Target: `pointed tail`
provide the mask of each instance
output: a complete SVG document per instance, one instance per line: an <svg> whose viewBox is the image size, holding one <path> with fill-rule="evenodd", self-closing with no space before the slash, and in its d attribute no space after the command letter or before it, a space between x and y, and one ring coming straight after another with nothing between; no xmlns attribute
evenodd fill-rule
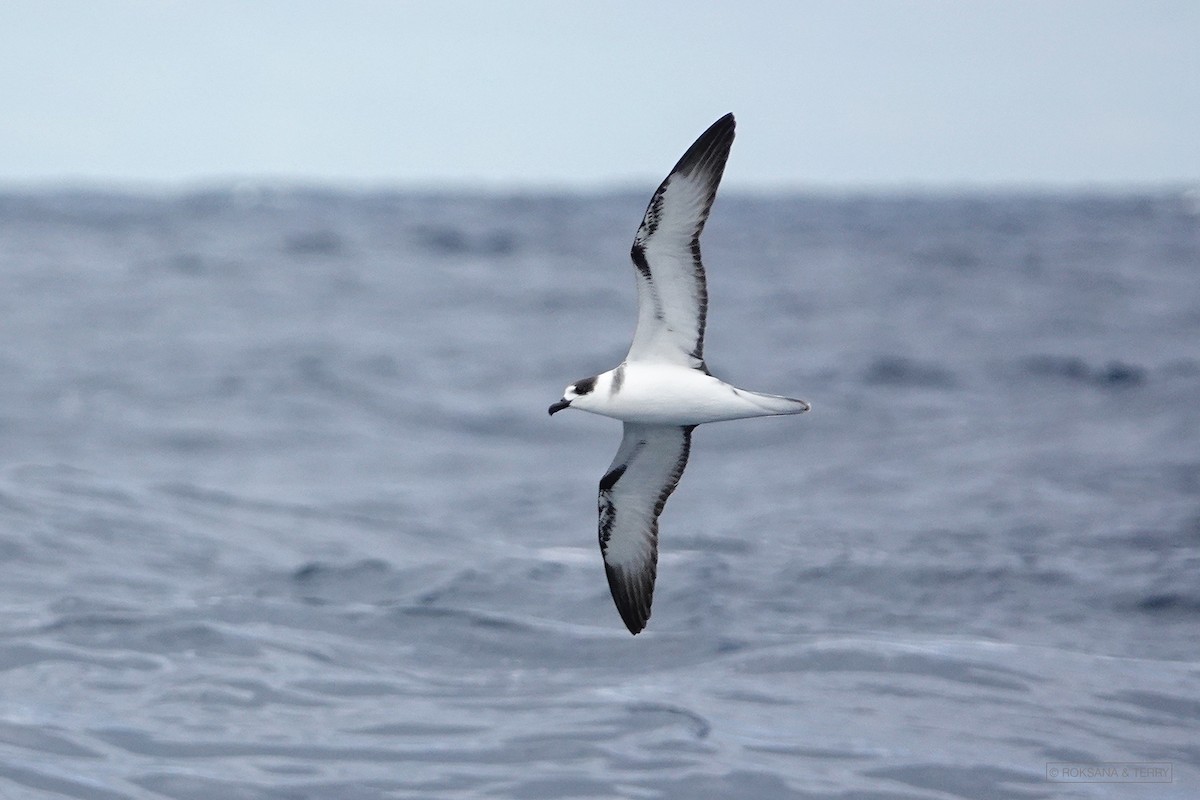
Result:
<svg viewBox="0 0 1200 800"><path fill-rule="evenodd" d="M811 406L807 401L776 395L766 394L737 389L737 394L763 410L766 414L775 415L788 415L797 414L809 411Z"/></svg>

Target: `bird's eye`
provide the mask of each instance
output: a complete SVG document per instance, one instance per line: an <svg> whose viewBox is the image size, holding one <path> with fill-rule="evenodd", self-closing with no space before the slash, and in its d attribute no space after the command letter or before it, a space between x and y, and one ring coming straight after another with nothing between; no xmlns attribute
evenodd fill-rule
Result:
<svg viewBox="0 0 1200 800"><path fill-rule="evenodd" d="M572 388L577 395L585 395L591 392L594 388L596 380L594 376L577 382Z"/></svg>

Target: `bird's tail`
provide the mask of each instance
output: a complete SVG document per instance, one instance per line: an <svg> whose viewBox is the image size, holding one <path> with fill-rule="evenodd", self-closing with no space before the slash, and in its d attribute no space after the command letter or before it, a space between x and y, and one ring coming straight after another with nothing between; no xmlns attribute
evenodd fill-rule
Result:
<svg viewBox="0 0 1200 800"><path fill-rule="evenodd" d="M737 390L738 395L747 400L762 410L767 415L788 415L797 414L809 411L812 406L804 400L776 395L766 394L742 390Z"/></svg>

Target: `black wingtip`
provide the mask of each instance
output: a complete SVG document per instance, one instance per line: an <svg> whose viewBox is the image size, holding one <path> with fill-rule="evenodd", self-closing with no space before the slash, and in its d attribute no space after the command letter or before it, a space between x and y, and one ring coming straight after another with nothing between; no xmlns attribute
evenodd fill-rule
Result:
<svg viewBox="0 0 1200 800"><path fill-rule="evenodd" d="M679 160L670 173L689 172L699 164L719 164L714 183L718 182L735 135L736 121L731 111L713 123L704 133L700 135Z"/></svg>
<svg viewBox="0 0 1200 800"><path fill-rule="evenodd" d="M606 563L605 568L611 593L617 609L624 623L631 634L636 635L643 631L650 617L655 577L655 571L652 567L648 574L632 575L622 569L614 567Z"/></svg>
<svg viewBox="0 0 1200 800"><path fill-rule="evenodd" d="M731 130L735 128L736 122L733 112L728 112L710 126L709 130L729 128Z"/></svg>

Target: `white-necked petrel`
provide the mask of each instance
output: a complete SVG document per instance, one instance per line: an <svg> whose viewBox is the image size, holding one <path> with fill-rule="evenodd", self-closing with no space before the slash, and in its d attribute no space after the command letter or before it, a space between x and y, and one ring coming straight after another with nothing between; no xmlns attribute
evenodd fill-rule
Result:
<svg viewBox="0 0 1200 800"><path fill-rule="evenodd" d="M730 113L718 120L693 143L653 195L631 249L637 287L638 317L632 343L624 361L614 369L573 383L549 409L550 414L572 407L623 421L623 438L614 460L599 484L599 541L611 593L623 621L633 635L643 630L650 615L657 563L658 518L687 465L692 430L701 423L762 416L798 414L811 408L804 400L747 391L721 381L710 373L702 357L708 296L699 243L735 135L735 118Z"/></svg>

